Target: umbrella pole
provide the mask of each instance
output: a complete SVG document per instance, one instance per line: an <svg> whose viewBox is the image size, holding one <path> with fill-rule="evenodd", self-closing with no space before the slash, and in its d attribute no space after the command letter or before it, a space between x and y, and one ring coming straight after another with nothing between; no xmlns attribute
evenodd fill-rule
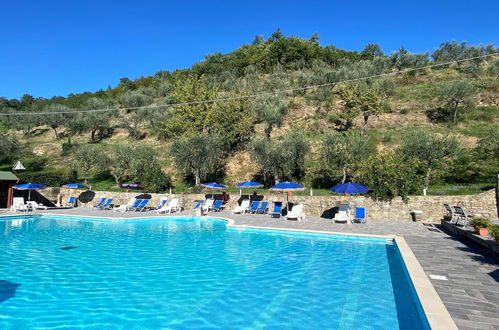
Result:
<svg viewBox="0 0 499 330"><path fill-rule="evenodd" d="M28 193L28 201L30 201L30 194L31 190L29 188Z"/></svg>

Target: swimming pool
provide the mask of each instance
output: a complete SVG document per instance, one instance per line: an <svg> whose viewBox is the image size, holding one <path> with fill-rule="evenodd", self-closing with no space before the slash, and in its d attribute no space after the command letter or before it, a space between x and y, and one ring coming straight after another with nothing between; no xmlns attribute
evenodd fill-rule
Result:
<svg viewBox="0 0 499 330"><path fill-rule="evenodd" d="M423 329L428 327L395 244L382 238L364 238L226 227L224 220L191 218L159 218L117 221L38 216L32 219L14 218L0 220L0 250L3 254L0 265L0 329L69 327L104 328L333 328Z"/></svg>

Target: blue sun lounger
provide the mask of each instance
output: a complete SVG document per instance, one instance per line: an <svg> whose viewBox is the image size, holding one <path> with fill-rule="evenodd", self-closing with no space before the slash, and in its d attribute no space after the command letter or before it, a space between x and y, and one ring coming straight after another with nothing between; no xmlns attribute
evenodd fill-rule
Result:
<svg viewBox="0 0 499 330"><path fill-rule="evenodd" d="M213 206L209 208L209 211L213 211L218 212L222 210L222 206L223 200L216 200L213 205Z"/></svg>
<svg viewBox="0 0 499 330"><path fill-rule="evenodd" d="M143 200L142 199L139 199L135 200L135 201L132 206L128 206L125 210L126 211L132 211L136 210L137 207L141 204Z"/></svg>
<svg viewBox="0 0 499 330"><path fill-rule="evenodd" d="M135 209L136 212L140 212L144 211L145 208L149 201L149 199L143 199L145 200L141 200L141 202Z"/></svg>
<svg viewBox="0 0 499 330"><path fill-rule="evenodd" d="M354 222L366 223L366 208L364 207L356 207L355 210Z"/></svg>
<svg viewBox="0 0 499 330"><path fill-rule="evenodd" d="M274 202L274 206L272 212L269 213L271 216L272 217L276 216L280 218L281 217L282 207L282 202Z"/></svg>
<svg viewBox="0 0 499 330"><path fill-rule="evenodd" d="M103 197L97 204L93 205L94 208L99 208L104 204L107 199L108 198Z"/></svg>
<svg viewBox="0 0 499 330"><path fill-rule="evenodd" d="M260 202L258 201L253 201L251 204L250 208L245 212L252 213L256 213L256 212L258 209Z"/></svg>
<svg viewBox="0 0 499 330"><path fill-rule="evenodd" d="M262 201L260 205L256 211L256 213L265 214L268 212L268 202L266 201Z"/></svg>
<svg viewBox="0 0 499 330"><path fill-rule="evenodd" d="M110 209L111 206L110 205L113 200L113 198L110 198L106 200L100 207L100 209Z"/></svg>
<svg viewBox="0 0 499 330"><path fill-rule="evenodd" d="M66 204L67 207L75 207L76 205L76 201L77 201L75 196L71 196Z"/></svg>

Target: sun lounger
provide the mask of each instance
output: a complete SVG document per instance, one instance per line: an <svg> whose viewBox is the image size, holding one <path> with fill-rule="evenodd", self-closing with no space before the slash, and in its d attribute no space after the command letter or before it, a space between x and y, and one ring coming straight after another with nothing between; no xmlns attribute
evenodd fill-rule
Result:
<svg viewBox="0 0 499 330"><path fill-rule="evenodd" d="M25 204L24 199L23 197L14 197L13 200L13 202L10 208L11 213L12 212L21 211L27 211L28 209L28 205Z"/></svg>
<svg viewBox="0 0 499 330"><path fill-rule="evenodd" d="M356 207L355 209L355 213L353 221L356 222L365 223L367 217L366 208L362 207Z"/></svg>
<svg viewBox="0 0 499 330"><path fill-rule="evenodd" d="M351 223L352 222L350 212L350 205L348 204L340 204L338 212L335 215L333 219L333 223L335 223L338 221L342 222Z"/></svg>
<svg viewBox="0 0 499 330"><path fill-rule="evenodd" d="M140 204L136 207L134 211L139 212L141 212L145 210L145 208L149 202L151 200L147 199L143 199L145 200L142 200Z"/></svg>
<svg viewBox="0 0 499 330"><path fill-rule="evenodd" d="M256 213L261 214L266 214L268 211L268 201L262 201L260 205L256 211Z"/></svg>
<svg viewBox="0 0 499 330"><path fill-rule="evenodd" d="M209 211L213 211L217 212L221 211L223 207L222 208L223 200L216 200L213 205L209 210Z"/></svg>
<svg viewBox="0 0 499 330"><path fill-rule="evenodd" d="M168 200L168 198L166 197L162 197L160 200L160 202L158 206L157 205L156 210L159 210L160 209L167 204Z"/></svg>
<svg viewBox="0 0 499 330"><path fill-rule="evenodd" d="M133 211L142 203L143 199L134 199L132 206L127 204L124 209L124 212ZM130 204L130 201L129 202Z"/></svg>
<svg viewBox="0 0 499 330"><path fill-rule="evenodd" d="M272 217L276 216L280 218L281 217L282 209L282 202L274 202L274 205L272 211L268 213L272 216L270 217Z"/></svg>
<svg viewBox="0 0 499 330"><path fill-rule="evenodd" d="M212 198L208 198L205 202L203 206L202 205L203 209L204 212L208 212L213 205L215 200Z"/></svg>
<svg viewBox="0 0 499 330"><path fill-rule="evenodd" d="M111 209L111 204L113 200L113 198L110 198L106 200L99 208L103 210L106 210Z"/></svg>
<svg viewBox="0 0 499 330"><path fill-rule="evenodd" d="M170 201L169 205L165 205L162 209L158 210L157 209L157 213L171 213L180 211L180 207L178 206L179 200L180 199L175 198Z"/></svg>
<svg viewBox="0 0 499 330"><path fill-rule="evenodd" d="M27 204L31 206L32 209L37 210L41 209L46 210L47 210L47 206L43 205L44 204L39 204L35 201L28 201Z"/></svg>
<svg viewBox="0 0 499 330"><path fill-rule="evenodd" d="M233 214L241 214L245 212L249 207L250 205L250 200L248 199L246 199L241 202L241 205L236 206L232 211Z"/></svg>
<svg viewBox="0 0 499 330"><path fill-rule="evenodd" d="M201 208L205 201L203 200L195 200L193 203L193 205L192 210L196 210L200 208Z"/></svg>
<svg viewBox="0 0 499 330"><path fill-rule="evenodd" d="M469 221L473 216L464 210L462 207L458 206L454 206L454 209L458 218L457 217L456 224L457 226L461 220L463 227L465 227L468 225Z"/></svg>
<svg viewBox="0 0 499 330"><path fill-rule="evenodd" d="M459 216L454 208L454 206L451 206L447 204L444 204L444 207L446 211L446 213L443 218L447 220L451 223L456 223L459 218Z"/></svg>
<svg viewBox="0 0 499 330"><path fill-rule="evenodd" d="M100 201L97 204L93 205L93 208L99 208L104 204L107 199L108 198L102 197Z"/></svg>
<svg viewBox="0 0 499 330"><path fill-rule="evenodd" d="M251 201L251 206L244 212L247 213L252 213L252 214L256 213L257 210L259 206L260 202L258 201L253 201L252 203Z"/></svg>
<svg viewBox="0 0 499 330"><path fill-rule="evenodd" d="M295 205L294 205L290 212L289 211L285 217L286 221L287 220L293 219L299 221L305 218L303 211L303 204L297 204Z"/></svg>
<svg viewBox="0 0 499 330"><path fill-rule="evenodd" d="M136 203L136 199L135 198L131 198L127 203L128 204L121 205L113 208L112 210L115 212L125 212L130 208L134 207L135 203Z"/></svg>
<svg viewBox="0 0 499 330"><path fill-rule="evenodd" d="M77 200L75 196L71 196L67 202L66 205L68 207L76 207L76 204Z"/></svg>

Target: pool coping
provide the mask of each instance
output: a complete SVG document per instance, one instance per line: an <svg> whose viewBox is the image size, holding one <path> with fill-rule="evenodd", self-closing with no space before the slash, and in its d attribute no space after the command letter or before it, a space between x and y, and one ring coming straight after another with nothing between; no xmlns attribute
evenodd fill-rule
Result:
<svg viewBox="0 0 499 330"><path fill-rule="evenodd" d="M294 232L316 233L343 236L351 236L389 239L395 241L400 253L428 323L431 329L458 329L455 323L440 297L436 291L421 265L407 243L403 236L391 235L378 235L338 232L314 230L298 229L244 225L236 225L234 219L223 217L203 216L200 218L209 219L219 219L227 222L226 226L231 227L245 229L276 230ZM140 220L141 217L124 218L120 217L110 217L82 216L78 215L78 217L87 218L117 220ZM68 217L75 217L75 215L67 215L42 212L37 215L50 215ZM161 215L148 216L147 218L168 218L175 214L169 216ZM13 215L0 215L0 218L9 217L16 217Z"/></svg>

